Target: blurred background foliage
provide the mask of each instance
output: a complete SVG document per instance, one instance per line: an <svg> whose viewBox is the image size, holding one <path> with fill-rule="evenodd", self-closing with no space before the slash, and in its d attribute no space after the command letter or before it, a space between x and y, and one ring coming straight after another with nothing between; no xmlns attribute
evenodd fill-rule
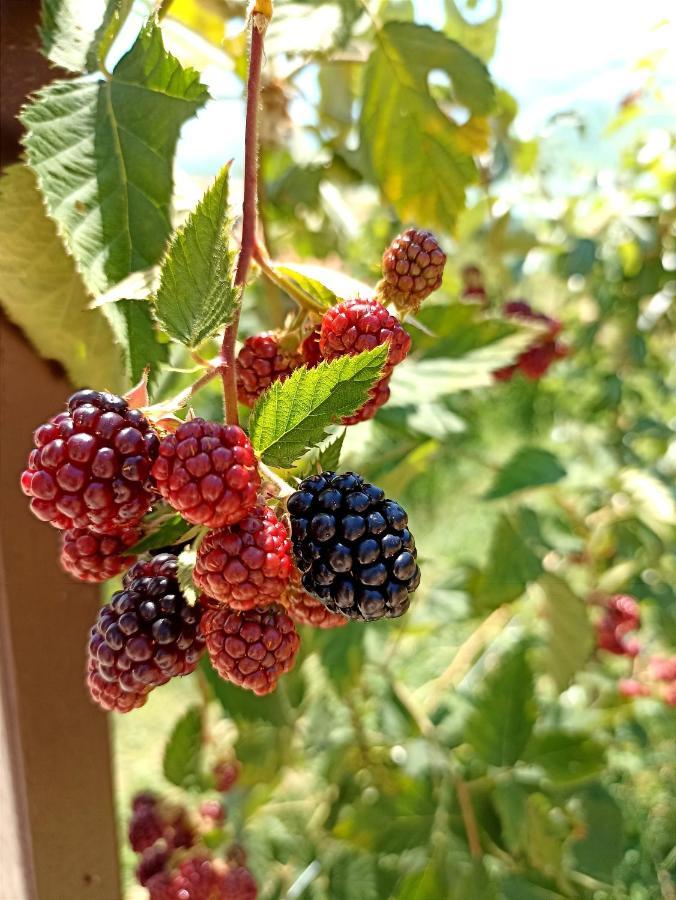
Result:
<svg viewBox="0 0 676 900"><path fill-rule="evenodd" d="M231 742L243 766L242 783L230 798L231 822L247 849L264 898L440 900L675 897L676 720L657 688L645 697L624 697L617 684L644 669L652 656L672 653L676 637L674 533L674 343L676 149L662 55L623 60L636 88L614 98L605 111L555 108L535 135L517 127L518 101L488 75L500 30L501 4L443 3L434 30L419 23L420 3L278 3L267 43L263 116L263 225L272 256L298 262L318 262L374 284L382 250L404 223L436 229L450 257L443 288L423 309L411 359L398 370L391 401L372 422L348 430L341 466L356 468L397 496L409 511L425 576L417 600L404 620L325 633L303 631L302 659L274 696L263 701L213 682L220 709L205 712L214 734L193 763L205 772L214 746ZM164 27L175 52L198 65L208 58L206 81L244 78L241 4L204 0L174 0ZM510 330L496 315L505 300L520 297L560 320L571 353L540 381L491 382ZM168 730L166 698L156 695L144 709L116 724L123 813L129 794L159 777L159 752L147 757L141 734ZM641 605L640 655L634 660L595 650L595 629L605 597L614 592L632 593ZM279 324L288 308L286 298L261 280L251 289L244 320L247 331ZM488 294L484 306L463 302L463 267L477 264ZM194 186L207 172L202 148L191 153L190 124L178 157ZM202 703L196 685L172 685L177 709ZM224 115L221 101L219 127L236 145L242 123ZM214 413L217 394L202 401Z"/></svg>
<svg viewBox="0 0 676 900"><path fill-rule="evenodd" d="M229 797L230 825L246 848L264 900L287 897L317 900L492 900L675 898L676 720L662 684L650 681L646 696L626 697L621 680L647 678L651 658L676 652L674 533L674 296L676 292L676 136L673 119L674 84L663 52L674 29L668 21L652 32L651 52L620 60L633 88L616 92L604 107L562 104L539 119L500 83L509 54L528 56L531 36L493 61L513 1L419 3L402 0L278 2L266 42L261 161L263 229L273 258L320 264L374 285L383 249L404 224L434 229L450 257L443 288L427 302L413 331L414 353L395 373L392 400L373 421L348 430L341 463L382 485L407 507L421 556L424 583L404 619L324 633L304 629L301 658L273 696L261 700L202 675L172 683L114 726L121 829L127 821L130 795L149 786L198 798L210 789L206 774L215 755L234 747L243 776ZM213 98L183 129L175 166L177 222L192 207L224 160L233 155L233 209L238 203L246 55L245 4L236 0L174 0L162 25L165 43L180 60L200 70ZM491 372L515 358L519 334L499 316L502 303L515 297L560 320L570 353L539 381L494 382ZM641 602L640 654L632 659L596 650L595 629L605 598L620 591ZM243 319L244 333L281 324L291 302L262 278L248 290ZM149 9L136 2L111 55L122 55ZM462 272L477 265L486 291L483 303L469 303ZM216 390L199 395L198 413L219 416L221 401ZM178 357L157 393L188 383ZM648 25L639 9L627 11L642 49ZM129 880L129 897L144 896Z"/></svg>

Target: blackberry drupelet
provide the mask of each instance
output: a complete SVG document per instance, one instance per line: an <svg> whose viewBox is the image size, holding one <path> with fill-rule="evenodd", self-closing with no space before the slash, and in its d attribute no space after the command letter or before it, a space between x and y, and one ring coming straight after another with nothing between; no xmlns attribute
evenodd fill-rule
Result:
<svg viewBox="0 0 676 900"><path fill-rule="evenodd" d="M295 561L302 574L302 584L307 591L319 599L330 612L339 613L351 619L373 620L402 615L409 608L410 596L418 587L420 578L414 539L407 526L407 515L399 504L386 498L383 490L365 481L358 474L327 472L305 478L288 501Z"/></svg>
<svg viewBox="0 0 676 900"><path fill-rule="evenodd" d="M128 549L140 540L142 534L139 529L129 529L117 535L99 535L89 529L70 529L62 533L62 546L60 558L61 567L74 578L81 581L98 583L108 580L131 566L136 560L135 555L128 555Z"/></svg>
<svg viewBox="0 0 676 900"><path fill-rule="evenodd" d="M253 335L245 340L236 360L237 392L239 401L248 406L253 406L260 395L275 381L287 378L303 361L299 353L288 353L282 347L277 336L271 332Z"/></svg>
<svg viewBox="0 0 676 900"><path fill-rule="evenodd" d="M158 452L159 438L139 409L130 409L126 400L110 393L81 389L68 399L68 411L58 414L34 431L35 449L30 453L28 465L21 478L22 489L31 499L31 509L38 519L49 522L58 529L87 528L100 534L117 534L137 525L150 507L154 489L150 475L151 465Z"/></svg>
<svg viewBox="0 0 676 900"><path fill-rule="evenodd" d="M204 650L204 640L198 628L202 612L199 606L190 607L182 594L177 579L177 558L168 554L156 556L147 561L139 561L124 575L123 586L100 611L89 641L88 684L92 699L105 709L126 712L143 704L150 690L169 681L171 677L188 674L194 670Z"/></svg>

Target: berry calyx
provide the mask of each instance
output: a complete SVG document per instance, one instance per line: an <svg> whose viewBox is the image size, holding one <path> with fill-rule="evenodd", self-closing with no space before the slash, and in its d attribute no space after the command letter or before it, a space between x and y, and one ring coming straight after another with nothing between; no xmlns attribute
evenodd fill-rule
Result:
<svg viewBox="0 0 676 900"><path fill-rule="evenodd" d="M420 578L414 539L407 526L407 514L399 504L386 498L383 490L351 472L339 474L326 472L303 479L297 491L289 497L287 507L291 518L293 551L296 564L302 573L302 585L330 611L354 619L372 620L402 615L409 608L410 596L418 587Z"/></svg>
<svg viewBox="0 0 676 900"><path fill-rule="evenodd" d="M236 366L238 400L248 406L253 406L261 393L275 381L287 378L296 367L302 363L300 355L286 352L280 345L278 337L272 331L252 336L246 339L237 357Z"/></svg>
<svg viewBox="0 0 676 900"><path fill-rule="evenodd" d="M61 567L75 579L86 582L104 582L130 567L137 558L124 552L140 540L142 532L138 529L129 529L117 535L100 535L86 528L68 529L63 533L60 559Z"/></svg>
<svg viewBox="0 0 676 900"><path fill-rule="evenodd" d="M305 590L301 583L299 573L295 569L283 600L284 607L295 623L323 629L335 628L346 625L349 621L345 616L331 612L325 607L323 603Z"/></svg>
<svg viewBox="0 0 676 900"><path fill-rule="evenodd" d="M126 400L110 393L82 389L69 398L67 411L58 414L34 431L35 448L30 455L28 465L21 478L22 489L31 499L31 509L38 518L60 529L87 528L100 534L116 534L136 526L151 506L153 487L149 472L158 451L159 438L141 412L130 408Z"/></svg>
<svg viewBox="0 0 676 900"><path fill-rule="evenodd" d="M332 360L344 355L355 355L388 342L389 350L383 376L391 373L392 369L406 357L411 345L411 338L398 321L378 300L358 298L344 301L329 309L323 316L320 333L320 350L324 359Z"/></svg>
<svg viewBox="0 0 676 900"><path fill-rule="evenodd" d="M220 677L262 696L275 690L279 677L293 668L300 641L292 619L279 607L260 608L243 611L237 611L221 605L211 605L203 613L201 625L211 663Z"/></svg>
<svg viewBox="0 0 676 900"><path fill-rule="evenodd" d="M198 629L202 611L199 606L191 607L181 592L177 579L177 558L168 554L161 554L147 561L139 561L124 575L123 586L100 611L89 641L88 684L92 699L104 709L125 712L143 705L149 692L154 688L167 682L171 677L189 674L194 670L204 650L204 640Z"/></svg>
<svg viewBox="0 0 676 900"><path fill-rule="evenodd" d="M214 528L230 525L243 519L255 505L260 482L256 459L250 441L242 429L236 425L225 425L197 418L180 424L175 433L163 437L159 447L159 454L152 471L161 495L189 522Z"/></svg>
<svg viewBox="0 0 676 900"><path fill-rule="evenodd" d="M395 237L383 255L382 264L383 278L377 288L386 302L393 302L399 310L416 312L423 300L441 286L447 258L436 238L431 232L414 228L410 228Z"/></svg>
<svg viewBox="0 0 676 900"><path fill-rule="evenodd" d="M229 527L207 533L198 548L193 577L196 586L207 596L238 610L244 610L279 601L285 590L292 570L291 545L286 527L269 507L258 506L240 522Z"/></svg>

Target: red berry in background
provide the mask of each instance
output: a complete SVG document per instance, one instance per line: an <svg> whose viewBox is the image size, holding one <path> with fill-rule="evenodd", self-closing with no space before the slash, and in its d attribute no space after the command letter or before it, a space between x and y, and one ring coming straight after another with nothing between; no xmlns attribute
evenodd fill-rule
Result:
<svg viewBox="0 0 676 900"><path fill-rule="evenodd" d="M74 578L86 582L104 582L130 567L136 560L135 556L125 555L125 551L140 540L142 532L138 529L132 529L122 532L118 535L100 535L85 528L66 530L62 536L62 546L60 558L61 567Z"/></svg>
<svg viewBox="0 0 676 900"><path fill-rule="evenodd" d="M536 311L524 300L513 300L504 305L503 312L508 318L540 324L546 327L545 334L537 337L529 347L521 353L515 364L496 370L493 374L496 381L509 381L519 370L529 380L540 380L555 361L568 355L568 348L557 339L562 327L559 321Z"/></svg>
<svg viewBox="0 0 676 900"><path fill-rule="evenodd" d="M348 426L372 419L381 407L385 405L390 398L391 392L389 384L391 376L387 375L376 383L370 391L368 400L356 413L351 416L344 417L341 421L343 425Z"/></svg>
<svg viewBox="0 0 676 900"><path fill-rule="evenodd" d="M389 342L389 351L383 375L389 374L394 366L404 360L410 348L411 339L399 322L377 299L358 299L346 300L326 311L322 320L320 335L320 350L324 359L332 360L344 355L355 355L366 350L370 350L384 343Z"/></svg>
<svg viewBox="0 0 676 900"><path fill-rule="evenodd" d="M240 772L240 763L236 760L226 760L218 762L214 767L213 772L215 786L218 791L225 793L231 790L239 778Z"/></svg>
<svg viewBox="0 0 676 900"><path fill-rule="evenodd" d="M165 824L161 813L159 801L153 797L152 802L134 803L132 807L132 813L128 830L128 837L131 848L138 853L142 853L155 845L164 835Z"/></svg>
<svg viewBox="0 0 676 900"><path fill-rule="evenodd" d="M250 441L242 429L235 425L225 425L197 418L180 424L175 433L162 438L159 448L159 455L153 467L153 475L162 496L189 522L214 528L218 528L238 522L246 516L255 505L260 483L256 460Z"/></svg>
<svg viewBox="0 0 676 900"><path fill-rule="evenodd" d="M597 647L613 654L633 657L639 654L640 644L636 638L627 638L628 633L640 627L640 610L637 602L633 597L626 595L615 595L608 600L606 604L604 614L597 625Z"/></svg>
<svg viewBox="0 0 676 900"><path fill-rule="evenodd" d="M441 286L443 273L447 258L436 238L432 233L414 228L410 228L395 237L383 255L382 264L383 277L379 285L379 291L386 302L394 302L398 309L416 311L424 299Z"/></svg>
<svg viewBox="0 0 676 900"><path fill-rule="evenodd" d="M648 670L651 677L656 680L669 682L673 681L676 682L676 657L665 658L663 657L654 656L650 658L648 665Z"/></svg>
<svg viewBox="0 0 676 900"><path fill-rule="evenodd" d="M151 465L158 452L159 440L150 424L139 410L130 408L125 399L109 393L82 389L68 399L68 410L57 415L34 431L35 448L30 455L28 465L21 478L22 489L31 498L31 509L36 516L60 529L87 528L101 534L115 534L135 527L151 506L153 486L150 477Z"/></svg>
<svg viewBox="0 0 676 900"><path fill-rule="evenodd" d="M256 881L250 871L242 866L233 868L229 868L223 878L223 884L225 892L222 896L228 900L256 900L258 894Z"/></svg>
<svg viewBox="0 0 676 900"><path fill-rule="evenodd" d="M202 854L184 860L172 873L163 872L150 879L147 884L150 900L221 900L228 897L223 884L224 870L219 869L210 856Z"/></svg>
<svg viewBox="0 0 676 900"><path fill-rule="evenodd" d="M475 265L465 265L461 272L461 276L463 284L460 297L464 302L475 303L485 307L487 300L487 294L484 283L483 275L479 267Z"/></svg>
<svg viewBox="0 0 676 900"><path fill-rule="evenodd" d="M650 695L650 688L636 679L626 678L620 680L618 683L618 689L621 695L631 698Z"/></svg>
<svg viewBox="0 0 676 900"><path fill-rule="evenodd" d="M202 611L198 605L191 607L184 598L177 581L177 558L169 554L161 554L147 561L137 562L123 578L123 590L115 592L110 602L101 608L89 640L88 685L92 699L104 709L125 712L142 705L150 690L169 681L171 677L188 674L194 670L204 650L204 641L198 629Z"/></svg>
<svg viewBox="0 0 676 900"><path fill-rule="evenodd" d="M201 817L212 825L220 825L224 823L226 818L226 811L222 803L217 800L205 800L200 804L199 811Z"/></svg>
<svg viewBox="0 0 676 900"><path fill-rule="evenodd" d="M321 602L306 591L302 586L300 580L300 574L295 569L283 601L286 610L289 615L296 623L324 629L341 627L347 624L349 620L342 615L330 612Z"/></svg>
<svg viewBox="0 0 676 900"><path fill-rule="evenodd" d="M299 348L303 359L304 364L310 368L317 366L323 359L320 348L320 325L314 327L312 331L307 335L301 343Z"/></svg>
<svg viewBox="0 0 676 900"><path fill-rule="evenodd" d="M275 689L279 678L293 667L300 643L293 621L281 608L275 607L236 611L224 606L213 606L206 609L203 616L201 626L212 665L220 677L249 690L260 696L270 693Z"/></svg>
<svg viewBox="0 0 676 900"><path fill-rule="evenodd" d="M136 879L140 885L145 886L152 877L164 871L168 863L170 854L167 848L161 845L156 845L144 850L135 872Z"/></svg>
<svg viewBox="0 0 676 900"><path fill-rule="evenodd" d="M237 357L236 366L238 400L248 406L253 406L261 393L275 381L286 379L294 369L302 363L301 357L296 353L289 353L283 350L276 335L272 331L252 336L246 339Z"/></svg>
<svg viewBox="0 0 676 900"><path fill-rule="evenodd" d="M249 609L278 601L282 597L289 579L292 567L290 539L286 527L269 507L258 506L240 522L229 527L207 533L198 548L193 577L195 585L208 597L237 609Z"/></svg>

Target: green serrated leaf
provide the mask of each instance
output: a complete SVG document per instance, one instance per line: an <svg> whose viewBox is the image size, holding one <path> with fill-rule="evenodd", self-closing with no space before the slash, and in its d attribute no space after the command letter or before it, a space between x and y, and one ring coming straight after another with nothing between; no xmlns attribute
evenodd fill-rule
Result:
<svg viewBox="0 0 676 900"><path fill-rule="evenodd" d="M495 499L507 496L517 491L529 488L556 483L565 476L566 470L554 454L545 450L529 447L525 447L518 450L502 467L497 473L491 486L484 496L484 499Z"/></svg>
<svg viewBox="0 0 676 900"><path fill-rule="evenodd" d="M159 261L171 230L172 161L181 125L205 103L208 95L195 70L185 68L164 48L160 28L151 20L142 30L133 46L118 63L111 77L103 81L87 78L55 82L38 92L22 112L21 119L27 130L24 140L29 163L36 172L46 204L91 293L100 294L136 270L147 269Z"/></svg>
<svg viewBox="0 0 676 900"><path fill-rule="evenodd" d="M259 697L250 692L220 678L208 661L204 660L202 664L202 669L226 715L237 723L244 722L256 722L260 721L279 726L286 722L286 716L280 693L276 691L268 695Z"/></svg>
<svg viewBox="0 0 676 900"><path fill-rule="evenodd" d="M165 748L163 762L163 771L167 780L181 788L190 789L199 786L201 773L202 739L202 714L199 707L191 707L178 721L174 727Z"/></svg>
<svg viewBox="0 0 676 900"><path fill-rule="evenodd" d="M367 63L364 79L364 94L360 127L362 147L379 186L402 220L418 221L447 230L465 204L465 190L478 176L473 156L485 150L487 131L485 118L494 104L494 88L484 64L458 43L426 26L400 22L389 22L378 33L378 43ZM463 125L459 125L443 112L431 94L428 79L431 70L442 70L451 80L456 102L467 107L472 117Z"/></svg>
<svg viewBox="0 0 676 900"><path fill-rule="evenodd" d="M150 550L173 545L180 542L190 533L194 531L194 526L184 520L180 515L176 514L146 535L127 552L131 554L139 555Z"/></svg>
<svg viewBox="0 0 676 900"><path fill-rule="evenodd" d="M547 642L543 654L545 666L560 691L566 688L575 674L584 666L594 647L594 634L585 603L571 590L565 581L551 574L545 574L539 580L538 585L542 592L544 616L546 620Z"/></svg>
<svg viewBox="0 0 676 900"><path fill-rule="evenodd" d="M567 731L560 729L541 732L532 736L524 753L524 761L542 769L547 779L555 785L566 785L593 777L603 770L605 763L605 747L588 733Z"/></svg>
<svg viewBox="0 0 676 900"><path fill-rule="evenodd" d="M325 443L318 453L317 464L321 471L335 471L339 468L342 449L347 431L344 429L332 439Z"/></svg>
<svg viewBox="0 0 676 900"><path fill-rule="evenodd" d="M529 584L540 576L542 569L540 560L527 541L526 536L521 529L517 519L503 515L499 519L492 536L485 568L476 576L468 586L478 608L485 611L514 600L521 596Z"/></svg>
<svg viewBox="0 0 676 900"><path fill-rule="evenodd" d="M159 343L149 304L145 301L123 299L114 303L110 303L100 308L112 327L118 342L123 349L126 370L130 384L137 384L148 367L148 382L150 389L157 380L161 364L167 362L168 352L167 343Z"/></svg>
<svg viewBox="0 0 676 900"><path fill-rule="evenodd" d="M172 240L162 265L160 285L155 298L155 313L160 323L170 336L189 347L196 347L229 321L235 308L237 294L232 282L232 268L234 256L228 241L228 164L221 171L196 208Z"/></svg>
<svg viewBox="0 0 676 900"><path fill-rule="evenodd" d="M585 823L585 836L571 844L570 851L573 864L576 869L604 882L613 883L614 869L622 860L625 850L625 841L622 810L608 791L600 785L592 784L583 789L577 797L582 805L582 812Z"/></svg>
<svg viewBox="0 0 676 900"><path fill-rule="evenodd" d="M388 352L387 345L382 345L354 356L344 356L311 369L302 366L283 382L277 381L260 397L252 412L249 424L250 437L254 448L263 461L272 465L288 467L308 449L323 439L327 427L344 417L352 415L365 403L370 389L378 380Z"/></svg>
<svg viewBox="0 0 676 900"><path fill-rule="evenodd" d="M42 9L40 33L43 44L43 52L52 63L70 72L95 71L131 9L132 3L128 0L42 0Z"/></svg>
<svg viewBox="0 0 676 900"><path fill-rule="evenodd" d="M0 179L0 302L9 319L21 328L40 354L61 364L75 386L90 385L117 391L122 388L120 350L115 344L112 330L100 310L88 310L88 299L81 278L58 236L55 225L46 214L34 175L25 165L15 165L7 168Z"/></svg>
<svg viewBox="0 0 676 900"><path fill-rule="evenodd" d="M530 736L536 716L533 675L527 659L527 644L519 641L496 658L491 669L485 674L477 691L471 699L472 709L465 726L465 738L473 746L476 753L485 763L498 766L512 766L521 756Z"/></svg>

